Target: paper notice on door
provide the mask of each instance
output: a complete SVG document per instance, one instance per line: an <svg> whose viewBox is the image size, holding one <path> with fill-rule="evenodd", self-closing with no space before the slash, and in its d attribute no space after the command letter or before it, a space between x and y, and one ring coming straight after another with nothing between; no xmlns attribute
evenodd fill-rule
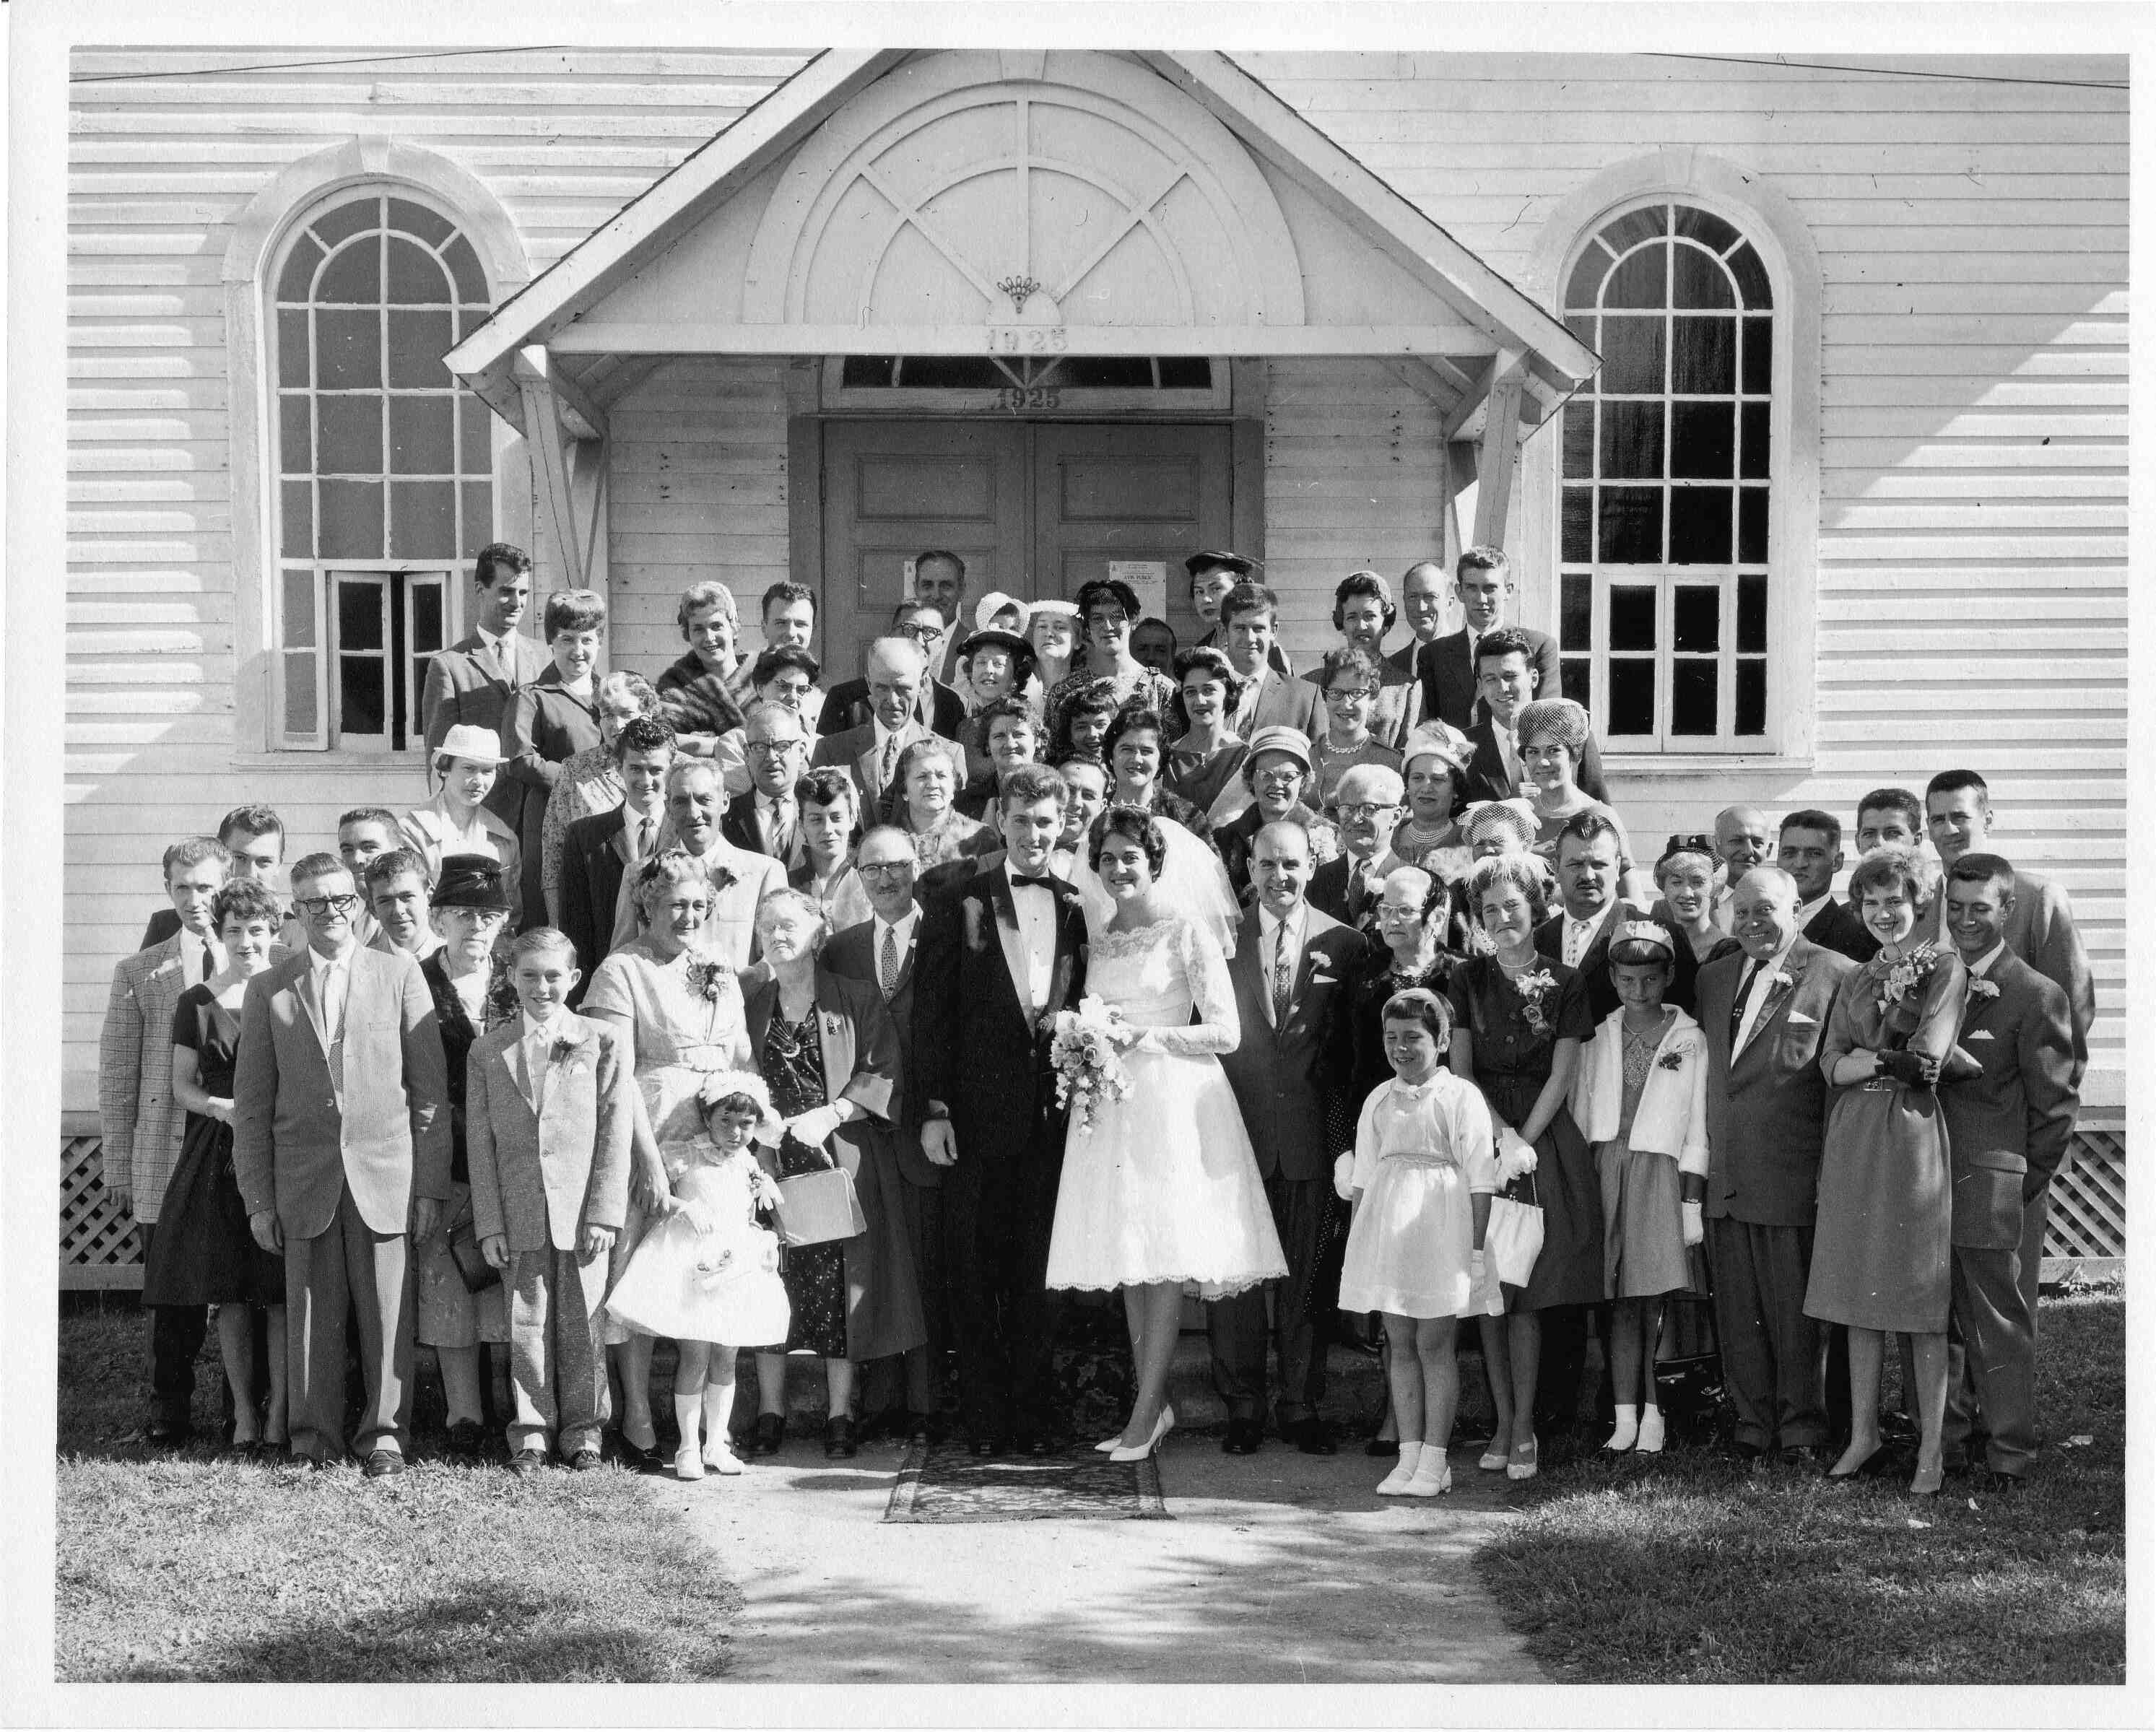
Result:
<svg viewBox="0 0 2156 1732"><path fill-rule="evenodd" d="M1109 561L1107 577L1129 585L1138 597L1140 618L1149 617L1165 620L1167 614L1167 564L1158 561Z"/></svg>

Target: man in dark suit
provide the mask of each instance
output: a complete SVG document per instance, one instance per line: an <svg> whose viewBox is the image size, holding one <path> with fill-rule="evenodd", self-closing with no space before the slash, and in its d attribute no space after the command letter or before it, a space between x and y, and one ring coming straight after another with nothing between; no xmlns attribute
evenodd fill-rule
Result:
<svg viewBox="0 0 2156 1732"><path fill-rule="evenodd" d="M927 909L920 930L914 1026L925 1158L947 1169L947 1269L963 1413L975 1456L992 1456L1009 1437L1030 1454L1052 1453L1052 1359L1057 1309L1045 1281L1066 1129L1050 1054L1054 1014L1083 994L1085 921L1078 891L1047 869L1061 830L1068 789L1055 771L1024 766L1004 778L997 815L1008 853L998 866L979 869Z"/></svg>
<svg viewBox="0 0 2156 1732"><path fill-rule="evenodd" d="M482 548L475 561L477 617L474 631L429 660L422 699L422 723L429 764L452 725L476 725L500 735L517 694L552 667L548 649L516 630L531 600L532 561L526 552L508 543L494 543ZM523 784L500 776L483 803L514 828L523 797Z"/></svg>
<svg viewBox="0 0 2156 1732"><path fill-rule="evenodd" d="M1418 658L1424 648L1438 639L1444 617L1446 582L1440 563L1424 560L1409 566L1401 581L1401 611L1413 634L1409 642L1385 655L1386 664L1399 674L1416 678Z"/></svg>
<svg viewBox="0 0 2156 1732"><path fill-rule="evenodd" d="M819 956L824 967L877 989L896 1029L901 1076L892 1126L901 1181L896 1198L912 1258L927 1331L927 1343L893 1360L875 1360L866 1371L863 1392L865 1437L886 1432L925 1442L942 1418L949 1334L944 1234L945 1170L923 1153L921 1132L923 1103L918 1081L915 1009L917 942L922 910L916 899L916 862L913 838L894 826L872 828L862 838L855 863L873 911L871 918L832 935ZM892 1387L891 1371L902 1371L902 1387Z"/></svg>
<svg viewBox="0 0 2156 1732"><path fill-rule="evenodd" d="M1947 929L1971 977L1960 1032L1938 1092L1951 1150L1953 1293L1945 1444L1950 1460L1958 1456L1979 1421L1985 1434L1983 1468L1993 1484L2020 1482L2036 1448L2034 1323L2020 1279L2019 1259L2026 1205L2056 1171L2071 1138L2076 1107L2071 1017L2065 993L2012 952L2005 936L2017 894L2015 870L2000 856L1970 852L1956 859L1943 885Z"/></svg>
<svg viewBox="0 0 2156 1732"><path fill-rule="evenodd" d="M944 618L934 604L924 600L902 602L893 612L891 637L912 642L921 653L923 674L914 691L912 718L926 730L950 739L957 739L968 713L961 694L932 671L928 659L944 633ZM875 675L873 668L865 677L843 681L831 689L823 705L817 725L819 740L866 726L879 710L872 689Z"/></svg>
<svg viewBox="0 0 2156 1732"><path fill-rule="evenodd" d="M1512 628L1497 628L1484 634L1476 649L1481 699L1478 720L1465 730L1472 748L1464 781L1462 800L1467 803L1513 798L1530 791L1516 731L1520 711L1540 693L1541 676L1534 660L1532 635ZM1589 797L1609 803L1598 744L1590 732L1582 749L1574 784Z"/></svg>
<svg viewBox="0 0 2156 1732"><path fill-rule="evenodd" d="M865 816L876 812L896 773L898 760L906 746L932 732L918 717L918 694L928 676L921 649L911 638L896 636L879 638L871 643L867 654L869 715L863 723L819 737L810 756L810 767L842 766L852 773L860 797L860 810ZM834 694L824 710L826 720L840 707Z"/></svg>
<svg viewBox="0 0 2156 1732"><path fill-rule="evenodd" d="M751 786L747 797L731 802L721 823L721 834L735 847L781 860L791 872L806 856L794 787L808 766L806 733L798 713L785 705L760 700L751 705L746 716L744 751Z"/></svg>
<svg viewBox="0 0 2156 1732"><path fill-rule="evenodd" d="M310 932L310 947L254 978L246 992L234 1099L234 1168L255 1242L284 1258L287 1292L290 1428L291 1453L324 1466L344 1458L345 1335L347 1306L357 1314L366 1397L357 1445L370 1478L404 1472L416 1316L410 1246L429 1237L450 1188L451 1141L444 1052L422 967L408 953L367 951L353 944L350 916L358 902L351 874L334 855L311 854L294 867L294 898Z"/></svg>
<svg viewBox="0 0 2156 1732"><path fill-rule="evenodd" d="M2096 1007L2092 975L2066 889L2031 869L2016 869L2014 900L2003 933L2009 949L2066 994L2073 1038L2074 1064L2071 1082L2077 1091L2087 1062L2087 1043ZM1924 805L1928 834L1943 863L1948 870L1967 852L1988 852L1996 819L1984 779L1974 770L1956 769L1940 772L1927 786ZM2037 1294L2050 1203L2049 1176L2027 1202L2020 1250L2020 1280L2036 1328ZM1943 897L1934 923L1943 924ZM1952 935L1940 930L1938 936L1949 942Z"/></svg>
<svg viewBox="0 0 2156 1732"><path fill-rule="evenodd" d="M271 807L259 803L239 806L227 812L220 822L216 838L229 854L229 878L251 879L270 885L282 859L285 843L283 821ZM180 915L168 900L151 914L137 949L148 950L167 942L183 929ZM305 933L289 920L280 938L292 949L305 944Z"/></svg>
<svg viewBox="0 0 2156 1732"><path fill-rule="evenodd" d="M1514 588L1507 555L1496 547L1475 546L1462 552L1455 570L1455 590L1466 620L1461 630L1433 640L1417 653L1415 671L1423 685L1423 710L1464 731L1480 717L1479 642L1486 634L1504 627L1503 613ZM1517 626L1510 628L1527 643L1529 669L1535 680L1528 695L1551 698L1563 696L1561 669L1556 643L1544 633Z"/></svg>
<svg viewBox="0 0 2156 1732"><path fill-rule="evenodd" d="M1704 1205L1705 1243L1710 1261L1724 1381L1738 1416L1735 1442L1741 1454L1757 1458L1774 1448L1809 1460L1828 1442L1820 1326L1804 1314L1828 1096L1819 1053L1835 995L1856 965L1803 938L1795 921L1795 881L1779 867L1756 866L1737 889L1735 935L1743 951L1705 965L1698 979L1699 1017L1709 1053L1707 1102L1710 1154L1707 1178L1683 1180L1684 1202Z"/></svg>
<svg viewBox="0 0 2156 1732"><path fill-rule="evenodd" d="M1798 884L1798 924L1807 940L1863 965L1878 953L1880 945L1851 907L1833 897L1833 879L1844 863L1840 821L1830 813L1810 808L1786 815L1780 824L1775 860Z"/></svg>
<svg viewBox="0 0 2156 1732"><path fill-rule="evenodd" d="M1334 1156L1327 1133L1328 1099L1345 1089L1353 1068L1352 1027L1342 994L1367 946L1361 935L1312 906L1304 897L1311 874L1310 838L1301 825L1278 822L1260 830L1252 853L1256 902L1241 920L1229 972L1242 1033L1240 1046L1221 1057L1251 1140L1289 1269L1286 1281L1253 1288L1207 1306L1214 1377L1229 1412L1225 1452L1247 1455L1258 1448L1265 1421L1268 1333L1278 1355L1280 1381L1276 1412L1281 1435L1307 1454L1332 1454L1336 1447L1319 1417L1332 1313L1314 1299ZM1271 1288L1272 1324L1267 1325L1267 1286Z"/></svg>
<svg viewBox="0 0 2156 1732"><path fill-rule="evenodd" d="M1334 811L1338 814L1342 853L1310 872L1307 882L1308 903L1333 920L1362 930L1382 896L1384 863L1404 863L1391 857L1391 838L1405 814L1404 783L1399 771L1382 764L1357 764L1342 775L1336 787Z"/></svg>
<svg viewBox="0 0 2156 1732"><path fill-rule="evenodd" d="M1560 906L1535 932L1539 953L1577 969L1583 975L1596 1025L1621 1006L1608 965L1609 943L1618 921L1627 919L1658 920L1671 933L1676 962L1665 1001L1690 1012L1693 1007L1698 965L1687 944L1652 911L1627 907L1618 894L1619 879L1631 863L1624 854L1615 827L1600 812L1584 810L1567 824L1558 836L1557 864Z"/></svg>
<svg viewBox="0 0 2156 1732"><path fill-rule="evenodd" d="M654 717L636 717L622 725L613 747L626 791L623 806L572 822L565 834L558 877L562 930L576 948L582 976L568 999L573 1009L609 950L623 878L654 850L665 816L665 782L677 746L673 730Z"/></svg>
<svg viewBox="0 0 2156 1732"><path fill-rule="evenodd" d="M1220 604L1222 647L1243 686L1232 726L1240 737L1248 741L1260 730L1278 726L1293 727L1314 740L1325 726L1322 700L1316 685L1281 674L1271 666L1270 656L1276 634L1278 601L1272 589L1247 580L1229 591Z"/></svg>

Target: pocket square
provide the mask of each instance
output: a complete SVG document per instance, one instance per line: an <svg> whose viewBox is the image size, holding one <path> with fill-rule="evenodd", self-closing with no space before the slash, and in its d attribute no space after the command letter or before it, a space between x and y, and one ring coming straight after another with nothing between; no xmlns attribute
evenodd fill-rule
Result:
<svg viewBox="0 0 2156 1732"><path fill-rule="evenodd" d="M1982 1030L1967 1031L1964 1038L1969 1042L1985 1041L1992 1041L1994 1038L1990 1031Z"/></svg>
<svg viewBox="0 0 2156 1732"><path fill-rule="evenodd" d="M1792 1025L1816 1026L1817 1019L1799 1011L1792 1008L1788 1019Z"/></svg>

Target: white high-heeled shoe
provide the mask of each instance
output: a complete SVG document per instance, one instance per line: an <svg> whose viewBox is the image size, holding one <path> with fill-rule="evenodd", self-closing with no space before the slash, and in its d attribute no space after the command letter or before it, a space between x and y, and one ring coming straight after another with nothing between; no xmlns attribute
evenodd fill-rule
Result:
<svg viewBox="0 0 2156 1732"><path fill-rule="evenodd" d="M1120 1432L1096 1443L1095 1447L1096 1452L1106 1454L1111 1453L1123 1447ZM1172 1428L1175 1422L1172 1405L1164 1405L1164 1412L1167 1416L1168 1427Z"/></svg>
<svg viewBox="0 0 2156 1732"><path fill-rule="evenodd" d="M1402 1441L1399 1445L1399 1455L1394 1468L1374 1489L1378 1495L1394 1496L1404 1494L1415 1476L1423 1446L1416 1442Z"/></svg>
<svg viewBox="0 0 2156 1732"><path fill-rule="evenodd" d="M1143 1445L1117 1448L1110 1453L1109 1460L1117 1463L1134 1463L1143 1460L1153 1453L1174 1423L1174 1415L1172 1407L1164 1402L1151 1435Z"/></svg>
<svg viewBox="0 0 2156 1732"><path fill-rule="evenodd" d="M1402 1490L1402 1495L1426 1499L1448 1493L1451 1488L1451 1473L1445 1452L1433 1447L1425 1447L1419 1456L1415 1473Z"/></svg>

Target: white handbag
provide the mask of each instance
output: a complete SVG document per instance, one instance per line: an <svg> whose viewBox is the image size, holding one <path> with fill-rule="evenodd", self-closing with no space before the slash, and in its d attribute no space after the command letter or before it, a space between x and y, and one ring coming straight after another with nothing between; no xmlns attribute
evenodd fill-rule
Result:
<svg viewBox="0 0 2156 1732"><path fill-rule="evenodd" d="M1492 1198L1485 1236L1486 1263L1500 1281L1516 1287L1525 1286L1531 1277L1543 1245L1544 1235L1543 1213L1534 1197L1534 1176L1528 1172L1515 1181L1513 1188L1526 1187L1528 1197L1523 1201L1501 1193Z"/></svg>

